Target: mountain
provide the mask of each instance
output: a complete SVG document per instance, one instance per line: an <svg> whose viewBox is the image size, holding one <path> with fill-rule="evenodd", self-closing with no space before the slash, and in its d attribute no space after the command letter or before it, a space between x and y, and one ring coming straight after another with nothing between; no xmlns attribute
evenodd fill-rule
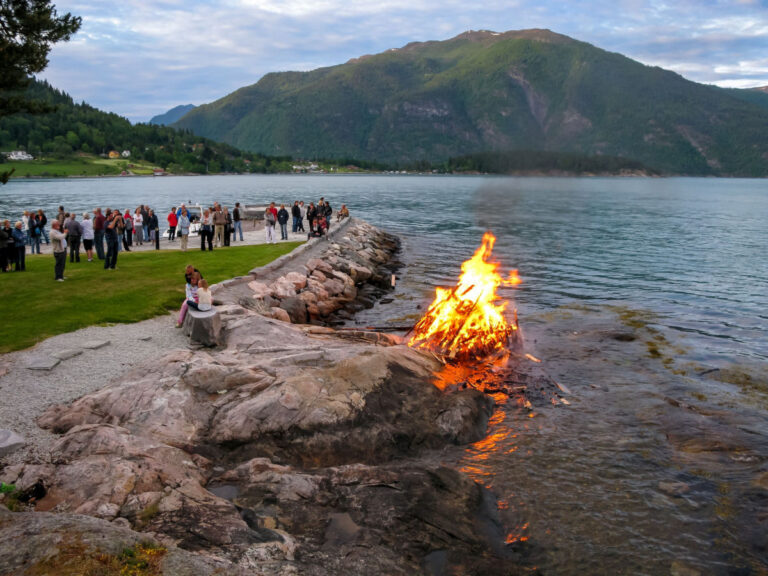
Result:
<svg viewBox="0 0 768 576"><path fill-rule="evenodd" d="M305 72L271 73L221 99L190 111L174 125L246 150L299 157L348 157L406 164L421 160L435 162L469 154L523 150L627 158L667 174L768 176L768 110L759 103L735 96L731 91L691 82L675 73L644 64L547 30L525 30L505 32L471 31L445 41L416 42L378 54L354 59L344 64Z"/></svg>
<svg viewBox="0 0 768 576"><path fill-rule="evenodd" d="M163 114L157 115L150 119L149 124L163 125L165 126L170 125L182 118L186 113L194 109L195 105L190 104L186 105L180 105L175 107Z"/></svg>

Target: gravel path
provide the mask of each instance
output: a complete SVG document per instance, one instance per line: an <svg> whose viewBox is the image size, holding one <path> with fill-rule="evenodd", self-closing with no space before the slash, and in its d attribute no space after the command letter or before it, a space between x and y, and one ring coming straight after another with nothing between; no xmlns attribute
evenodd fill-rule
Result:
<svg viewBox="0 0 768 576"><path fill-rule="evenodd" d="M47 459L50 447L57 436L39 428L34 421L50 405L72 401L83 395L99 390L126 371L143 363L162 356L172 349L188 347L189 343L180 330L174 329L175 313L165 315L137 323L106 326L94 326L50 338L29 349L0 356L0 429L9 429L23 436L27 442L24 448L1 459L0 464L11 464L32 458ZM41 360L49 360L52 354L77 349L83 350L80 355L62 361L50 370L30 370L29 366ZM107 345L97 349L83 349L84 343L109 340Z"/></svg>

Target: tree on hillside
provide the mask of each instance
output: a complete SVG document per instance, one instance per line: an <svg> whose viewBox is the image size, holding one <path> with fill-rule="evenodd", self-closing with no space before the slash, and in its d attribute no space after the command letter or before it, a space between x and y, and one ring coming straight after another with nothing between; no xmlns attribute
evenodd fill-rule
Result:
<svg viewBox="0 0 768 576"><path fill-rule="evenodd" d="M22 111L41 111L32 102L22 96L22 91L29 85L30 75L43 71L48 63L48 54L55 43L68 40L81 26L81 18L67 14L60 16L49 0L0 0L0 116ZM6 183L12 172L0 172L0 182Z"/></svg>

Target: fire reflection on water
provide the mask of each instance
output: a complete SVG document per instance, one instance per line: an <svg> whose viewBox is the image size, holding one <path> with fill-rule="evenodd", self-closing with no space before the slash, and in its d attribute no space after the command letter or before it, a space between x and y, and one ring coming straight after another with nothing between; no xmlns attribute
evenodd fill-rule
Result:
<svg viewBox="0 0 768 576"><path fill-rule="evenodd" d="M488 423L488 433L484 438L470 445L465 451L459 469L489 490L493 490L497 466L491 462L498 456L513 454L519 449L518 440L519 431L529 430L533 424L529 418L536 417L531 405L524 395L525 386L516 384L509 368L510 354L507 353L485 362L446 364L436 375L436 387L447 391L470 388L480 390L494 399L496 408ZM514 494L496 494L499 514L508 517L504 523L509 530L504 541L508 546L528 541L529 523L516 521L512 517L515 512Z"/></svg>

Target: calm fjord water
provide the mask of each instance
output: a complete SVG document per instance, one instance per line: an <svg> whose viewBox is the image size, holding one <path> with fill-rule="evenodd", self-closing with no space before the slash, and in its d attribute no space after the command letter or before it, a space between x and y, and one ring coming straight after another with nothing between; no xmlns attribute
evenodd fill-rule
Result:
<svg viewBox="0 0 768 576"><path fill-rule="evenodd" d="M511 404L499 407L485 440L435 458L462 468L493 490L502 503L500 516L510 530L511 549L546 574L704 574L764 573L768 568L768 467L768 390L764 389L768 362L768 184L765 180L364 176L221 176L12 182L0 190L0 216L15 219L24 209L43 208L51 215L60 203L80 213L97 205L124 208L147 202L161 214L180 201L235 203L329 199L335 209L345 202L353 213L402 237L404 264L393 299L360 314L355 323L400 325L414 323L432 297L435 285L453 285L461 264L479 245L483 232L490 229L498 238L494 254L504 269L518 268L523 284L502 294L515 300L528 349L543 358L543 367L572 390L571 406L525 412ZM609 335L631 329L638 340L619 342ZM715 379L719 368L731 377Z"/></svg>

